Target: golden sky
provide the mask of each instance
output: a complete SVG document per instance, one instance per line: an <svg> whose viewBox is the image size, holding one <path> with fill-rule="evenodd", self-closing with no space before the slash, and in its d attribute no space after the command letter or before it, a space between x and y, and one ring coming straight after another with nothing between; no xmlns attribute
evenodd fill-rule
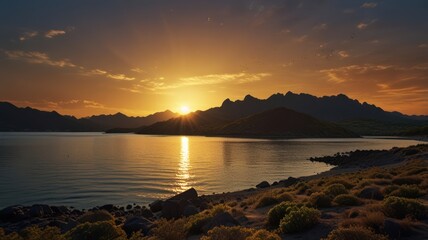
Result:
<svg viewBox="0 0 428 240"><path fill-rule="evenodd" d="M366 101L389 111L398 111L408 114L428 114L428 2L423 0L407 1L392 0L388 1L327 0L321 1L300 0L218 1L199 0L169 1L30 1L17 0L0 2L0 100L81 117L96 114L122 112L128 115L144 115L168 109L178 112L181 106L189 106L191 110L205 109L220 105L224 99L242 99L247 93L259 98L265 98L277 92L302 92L319 96L343 93L362 102Z"/></svg>

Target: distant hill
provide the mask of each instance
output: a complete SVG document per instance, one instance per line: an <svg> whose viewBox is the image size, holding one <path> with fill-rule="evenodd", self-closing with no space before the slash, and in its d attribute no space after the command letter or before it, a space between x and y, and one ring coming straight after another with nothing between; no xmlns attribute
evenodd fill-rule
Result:
<svg viewBox="0 0 428 240"><path fill-rule="evenodd" d="M73 132L80 131L103 131L98 125L87 120L80 120L71 116L64 116L54 111L50 112L33 109L28 107L24 108L19 108L7 102L0 102L0 131L69 131Z"/></svg>
<svg viewBox="0 0 428 240"><path fill-rule="evenodd" d="M339 137L358 137L360 136L335 124L319 120L306 114L304 114L285 108L275 108L277 109L270 110L244 118L235 121L220 128L214 130L213 134L226 135L261 136L276 137L299 138L324 137L328 138Z"/></svg>
<svg viewBox="0 0 428 240"><path fill-rule="evenodd" d="M60 131L73 132L92 132L105 131L111 128L134 128L138 126L154 124L154 122L167 120L178 115L168 111L153 114L146 117L128 117L122 114L93 116L91 117L79 119L71 116L62 115L54 111L50 112L46 111L42 111L28 107L24 108L19 108L8 102L0 102L0 131L49 131L56 132Z"/></svg>
<svg viewBox="0 0 428 240"><path fill-rule="evenodd" d="M342 121L338 122L339 125L345 128L357 133L361 135L374 136L394 136L401 135L405 132L413 132L412 130L421 128L424 126L428 126L428 120L420 120L406 119L391 121L385 121L369 119L357 119L355 120L350 120Z"/></svg>
<svg viewBox="0 0 428 240"><path fill-rule="evenodd" d="M130 117L125 115L121 113L117 113L113 115L100 115L84 118L98 124L102 126L106 129L119 128L137 128L143 126L147 126L160 121L164 121L178 116L180 115L169 110L155 113L144 117Z"/></svg>
<svg viewBox="0 0 428 240"><path fill-rule="evenodd" d="M318 120L308 115L284 108L279 108L270 110L230 122L220 119L208 118L199 112L162 122L154 124L148 127L141 128L137 133L146 134L174 134L232 136L259 137L281 137L285 138L324 137L359 137L358 135L337 125L323 121Z"/></svg>

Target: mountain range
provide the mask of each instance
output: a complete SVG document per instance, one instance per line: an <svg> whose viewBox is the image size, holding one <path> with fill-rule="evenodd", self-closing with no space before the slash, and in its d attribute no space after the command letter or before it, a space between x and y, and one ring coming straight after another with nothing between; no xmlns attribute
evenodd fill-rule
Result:
<svg viewBox="0 0 428 240"><path fill-rule="evenodd" d="M7 102L0 102L0 131L48 131L57 132L61 131L72 132L102 132L112 128L120 127L129 128L133 128L152 124L159 121L163 121L178 116L178 114L168 111L160 112L144 117L129 117L121 113L119 113L112 115L105 115L93 116L79 119L72 116L62 115L54 111L51 112L34 109L29 107L21 108Z"/></svg>
<svg viewBox="0 0 428 240"><path fill-rule="evenodd" d="M233 122L274 109L283 108L307 115L324 122L330 122L361 135L394 135L411 129L428 125L428 116L415 116L407 115L397 112L388 112L374 105L365 102L361 103L357 100L351 99L343 94L319 97L307 94L297 94L289 92L285 94L277 93L266 99L259 99L247 94L243 100L232 101L228 98L219 106L203 111L197 111L184 116L179 115L170 111L159 112L145 117L129 117L121 113L110 115L102 115L80 118L62 115L54 111L50 112L29 108L19 108L7 102L0 102L0 131L97 131L120 132L149 132L153 134L197 134L204 132L214 134L214 129L219 132L220 129L231 130L225 126L230 126Z"/></svg>

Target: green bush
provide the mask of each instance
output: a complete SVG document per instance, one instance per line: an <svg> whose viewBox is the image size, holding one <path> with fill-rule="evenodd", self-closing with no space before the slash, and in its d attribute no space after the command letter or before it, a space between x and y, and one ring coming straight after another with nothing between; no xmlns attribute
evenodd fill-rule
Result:
<svg viewBox="0 0 428 240"><path fill-rule="evenodd" d="M198 234L202 233L202 227L211 220L213 216L212 215L210 212L206 211L190 216L187 220L186 227L187 231L191 234Z"/></svg>
<svg viewBox="0 0 428 240"><path fill-rule="evenodd" d="M201 240L282 240L277 234L264 230L259 230L257 231L253 229L241 227L240 226L230 227L220 226L222 227L216 227L208 232L207 235L202 237Z"/></svg>
<svg viewBox="0 0 428 240"><path fill-rule="evenodd" d="M222 226L220 227L216 227L208 231L207 235L202 237L201 240L245 240L249 237L253 235L254 231L253 229L250 229L237 226L233 227L228 227Z"/></svg>
<svg viewBox="0 0 428 240"><path fill-rule="evenodd" d="M390 193L389 195L392 196L408 198L417 198L423 195L422 191L415 185L403 185L398 188Z"/></svg>
<svg viewBox="0 0 428 240"><path fill-rule="evenodd" d="M0 239L3 240L65 240L65 237L61 235L60 231L58 228L54 227L49 227L41 228L33 226L32 227L28 227L23 230L19 234L15 232L8 234L7 236L2 228L0 228Z"/></svg>
<svg viewBox="0 0 428 240"><path fill-rule="evenodd" d="M398 185L417 185L421 183L422 181L422 179L418 177L399 177L392 180L392 183Z"/></svg>
<svg viewBox="0 0 428 240"><path fill-rule="evenodd" d="M297 208L291 209L291 211L287 214L285 216L280 222L280 228L283 233L293 233L300 232L313 226L318 223L320 216L321 215L319 211L313 208L309 208L304 206L304 207Z"/></svg>
<svg viewBox="0 0 428 240"><path fill-rule="evenodd" d="M270 232L262 229L257 231L251 236L246 238L246 240L281 240L281 238L275 233Z"/></svg>
<svg viewBox="0 0 428 240"><path fill-rule="evenodd" d="M309 201L314 207L319 208L331 207L331 202L332 200L330 196L323 193L314 193L309 197Z"/></svg>
<svg viewBox="0 0 428 240"><path fill-rule="evenodd" d="M400 186L396 185L391 185L389 186L388 186L383 189L383 193L386 195L388 195L394 191L398 189L399 189Z"/></svg>
<svg viewBox="0 0 428 240"><path fill-rule="evenodd" d="M283 202L279 204L270 209L268 213L268 225L272 227L276 228L279 226L281 219L293 209L298 208L296 204L295 203L287 202Z"/></svg>
<svg viewBox="0 0 428 240"><path fill-rule="evenodd" d="M421 219L425 217L426 215L426 209L424 205L417 201L416 200L397 197L392 196L383 200L383 209L385 214L390 217L402 219L408 216L410 216L414 218Z"/></svg>
<svg viewBox="0 0 428 240"><path fill-rule="evenodd" d="M375 173L371 175L370 174L370 178L383 179L391 179L392 177L393 176L389 173L385 172L378 172L376 173Z"/></svg>
<svg viewBox="0 0 428 240"><path fill-rule="evenodd" d="M97 222L93 223L87 222L79 225L71 230L66 234L66 238L70 240L113 240L125 238L126 240L126 235L124 231L120 228L116 226L113 222L109 221L102 222Z"/></svg>
<svg viewBox="0 0 428 240"><path fill-rule="evenodd" d="M350 226L349 228L345 228L341 227L336 229L329 233L329 234L325 240L388 240L388 237L383 235L377 234L375 234L371 229L360 226Z"/></svg>
<svg viewBox="0 0 428 240"><path fill-rule="evenodd" d="M335 184L342 184L347 189L352 189L355 185L344 179L334 179L332 180L328 182L327 182L326 186L329 186Z"/></svg>
<svg viewBox="0 0 428 240"><path fill-rule="evenodd" d="M346 194L349 192L343 184L332 184L325 189L324 193L333 197L334 197L341 194Z"/></svg>
<svg viewBox="0 0 428 240"><path fill-rule="evenodd" d="M152 233L153 237L149 239L151 240L185 240L188 232L187 233L186 227L186 223L185 219L172 220L160 219L160 220L156 222L156 226L153 230L152 228Z"/></svg>
<svg viewBox="0 0 428 240"><path fill-rule="evenodd" d="M344 206L356 206L361 204L361 200L353 195L349 194L341 194L337 196L332 201L336 203L336 204Z"/></svg>
<svg viewBox="0 0 428 240"><path fill-rule="evenodd" d="M279 202L277 199L272 196L262 196L258 201L255 207L258 208L260 208L273 205L276 204L280 203Z"/></svg>
<svg viewBox="0 0 428 240"><path fill-rule="evenodd" d="M110 213L105 210L98 210L96 211L91 211L87 212L78 218L77 221L80 223L85 223L87 222L92 223L106 221L113 221L114 219L114 218Z"/></svg>

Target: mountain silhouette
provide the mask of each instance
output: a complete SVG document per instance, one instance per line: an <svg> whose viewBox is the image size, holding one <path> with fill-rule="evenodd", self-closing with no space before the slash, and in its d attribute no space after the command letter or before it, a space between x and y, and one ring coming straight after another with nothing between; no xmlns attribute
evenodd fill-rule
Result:
<svg viewBox="0 0 428 240"><path fill-rule="evenodd" d="M149 125L158 121L163 121L178 115L168 111L153 114L146 117L129 117L120 113L112 115L102 115L79 119L72 116L62 115L54 111L51 112L34 109L29 107L21 108L17 107L10 103L6 102L0 102L0 131L49 131L56 132L60 131L73 132L96 132L105 131L111 128L121 127L128 128L135 128L136 126Z"/></svg>
<svg viewBox="0 0 428 240"><path fill-rule="evenodd" d="M223 120L208 117L200 112L184 116L159 123L154 124L150 126L141 128L137 133L146 134L175 134L198 135L231 136L260 137L271 137L292 138L315 137L358 137L360 136L339 126L325 121L318 120L308 115L284 108L276 108L231 122L227 123Z"/></svg>
<svg viewBox="0 0 428 240"><path fill-rule="evenodd" d="M402 114L398 112L388 112L374 105L366 103L361 103L357 100L353 100L343 94L332 96L317 97L307 94L297 94L290 92L284 94L278 93L273 95L266 99L258 99L248 94L243 100L232 101L227 98L220 107L216 107L203 111L198 111L185 116L181 116L164 122L160 122L147 127L140 128L137 132L141 133L160 134L206 134L210 129L214 129L218 130L226 124L230 123L239 119L277 108L285 108L309 115L320 120L338 123L343 127L359 134L369 134L367 135L380 134L390 135L398 132L393 128L389 128L389 126L397 126L404 130L412 127L426 124L426 121L415 120L418 119L424 119L426 116L410 116ZM388 126L379 130L379 125L383 125ZM377 130L371 132L372 125Z"/></svg>
<svg viewBox="0 0 428 240"><path fill-rule="evenodd" d="M169 110L166 111L154 113L145 117L130 117L123 114L119 112L113 115L102 115L92 116L84 119L87 119L104 127L104 129L121 128L135 128L143 126L147 126L157 122L162 121L179 116L180 115Z"/></svg>

